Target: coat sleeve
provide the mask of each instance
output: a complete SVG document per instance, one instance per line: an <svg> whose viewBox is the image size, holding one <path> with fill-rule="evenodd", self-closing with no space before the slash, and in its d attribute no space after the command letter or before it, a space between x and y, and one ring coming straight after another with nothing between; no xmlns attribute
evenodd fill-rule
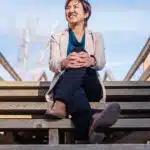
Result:
<svg viewBox="0 0 150 150"><path fill-rule="evenodd" d="M94 40L95 44L94 42L95 47L95 51L94 56L96 61L96 65L93 67L92 68L98 71L102 70L104 67L106 63L105 55L104 48L104 41L102 35L99 33L95 33L93 34L94 38Z"/></svg>
<svg viewBox="0 0 150 150"><path fill-rule="evenodd" d="M50 52L49 63L49 67L51 71L57 73L61 72L61 61L62 61L60 49L60 35L52 35L50 41Z"/></svg>

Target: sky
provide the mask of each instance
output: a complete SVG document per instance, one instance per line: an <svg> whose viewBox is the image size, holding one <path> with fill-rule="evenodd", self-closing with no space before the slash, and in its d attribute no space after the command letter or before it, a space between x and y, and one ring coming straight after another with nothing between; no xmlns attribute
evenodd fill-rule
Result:
<svg viewBox="0 0 150 150"><path fill-rule="evenodd" d="M1 0L0 11L0 50L6 58L10 63L22 77L25 80L31 80L30 74L36 74L40 72L44 71L48 74L48 79L51 80L53 76L53 74L49 69L48 65L49 49L47 45L50 35L57 32L64 30L67 26L64 13L64 8L65 0ZM102 76L106 69L111 70L117 80L123 80L128 71L142 49L150 35L150 1L148 0L89 0L92 6L92 15L90 19L88 24L88 28L93 31L101 32L104 40L106 60L106 64L104 69L100 73ZM21 47L24 28L30 28L29 47L27 69L24 68L22 63L18 61L18 58L22 58L22 51ZM0 65L0 74L4 79L9 81L13 80L5 70ZM45 52L45 55L43 65L39 65L38 61L43 51ZM140 68L135 77L138 78L142 70Z"/></svg>

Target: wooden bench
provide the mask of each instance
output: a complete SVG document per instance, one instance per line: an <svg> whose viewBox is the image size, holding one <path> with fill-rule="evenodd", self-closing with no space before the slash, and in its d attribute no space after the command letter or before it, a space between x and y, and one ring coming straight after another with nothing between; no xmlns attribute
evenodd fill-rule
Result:
<svg viewBox="0 0 150 150"><path fill-rule="evenodd" d="M0 150L21 150L19 149L24 150L32 150L30 149L35 150L61 150L63 149L68 150L72 149L73 150L148 150L150 149L150 145L146 144L139 144L141 145L133 144L122 144L106 145L107 144L103 145L102 144L100 145L58 145L56 146L52 145L54 146L48 145L3 145L1 146L0 144Z"/></svg>
<svg viewBox="0 0 150 150"><path fill-rule="evenodd" d="M17 133L19 131L25 131L31 134L33 143L39 143L43 144L47 143L51 144L68 143L74 143L74 140L68 140L67 137L71 137L69 133L75 128L70 120L71 119L57 120L45 120L44 115L45 110L50 107L51 103L45 102L45 94L48 89L50 83L48 82L0 82L0 129L1 131ZM150 139L150 82L105 82L106 91L107 95L107 103L116 102L120 103L121 109L121 114L119 119L115 125L105 131L106 137L103 143L144 143ZM91 102L91 108L96 109L102 110L104 108L104 104Z"/></svg>

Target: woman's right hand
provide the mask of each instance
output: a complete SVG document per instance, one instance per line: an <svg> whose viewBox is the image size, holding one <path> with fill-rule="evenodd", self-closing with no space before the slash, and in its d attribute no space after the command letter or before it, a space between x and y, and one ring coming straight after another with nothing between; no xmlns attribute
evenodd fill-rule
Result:
<svg viewBox="0 0 150 150"><path fill-rule="evenodd" d="M66 57L68 58L66 58L61 62L62 68L62 69L75 68L80 68L81 66L80 60L81 62L81 60L78 53L74 52L71 53L71 54Z"/></svg>

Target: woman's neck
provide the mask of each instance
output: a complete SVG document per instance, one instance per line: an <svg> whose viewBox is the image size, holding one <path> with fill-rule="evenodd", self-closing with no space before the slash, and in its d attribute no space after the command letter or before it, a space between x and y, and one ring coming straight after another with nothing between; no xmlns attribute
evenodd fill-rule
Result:
<svg viewBox="0 0 150 150"><path fill-rule="evenodd" d="M75 35L79 36L83 36L85 29L83 22L82 24L70 25L71 30L75 33Z"/></svg>

